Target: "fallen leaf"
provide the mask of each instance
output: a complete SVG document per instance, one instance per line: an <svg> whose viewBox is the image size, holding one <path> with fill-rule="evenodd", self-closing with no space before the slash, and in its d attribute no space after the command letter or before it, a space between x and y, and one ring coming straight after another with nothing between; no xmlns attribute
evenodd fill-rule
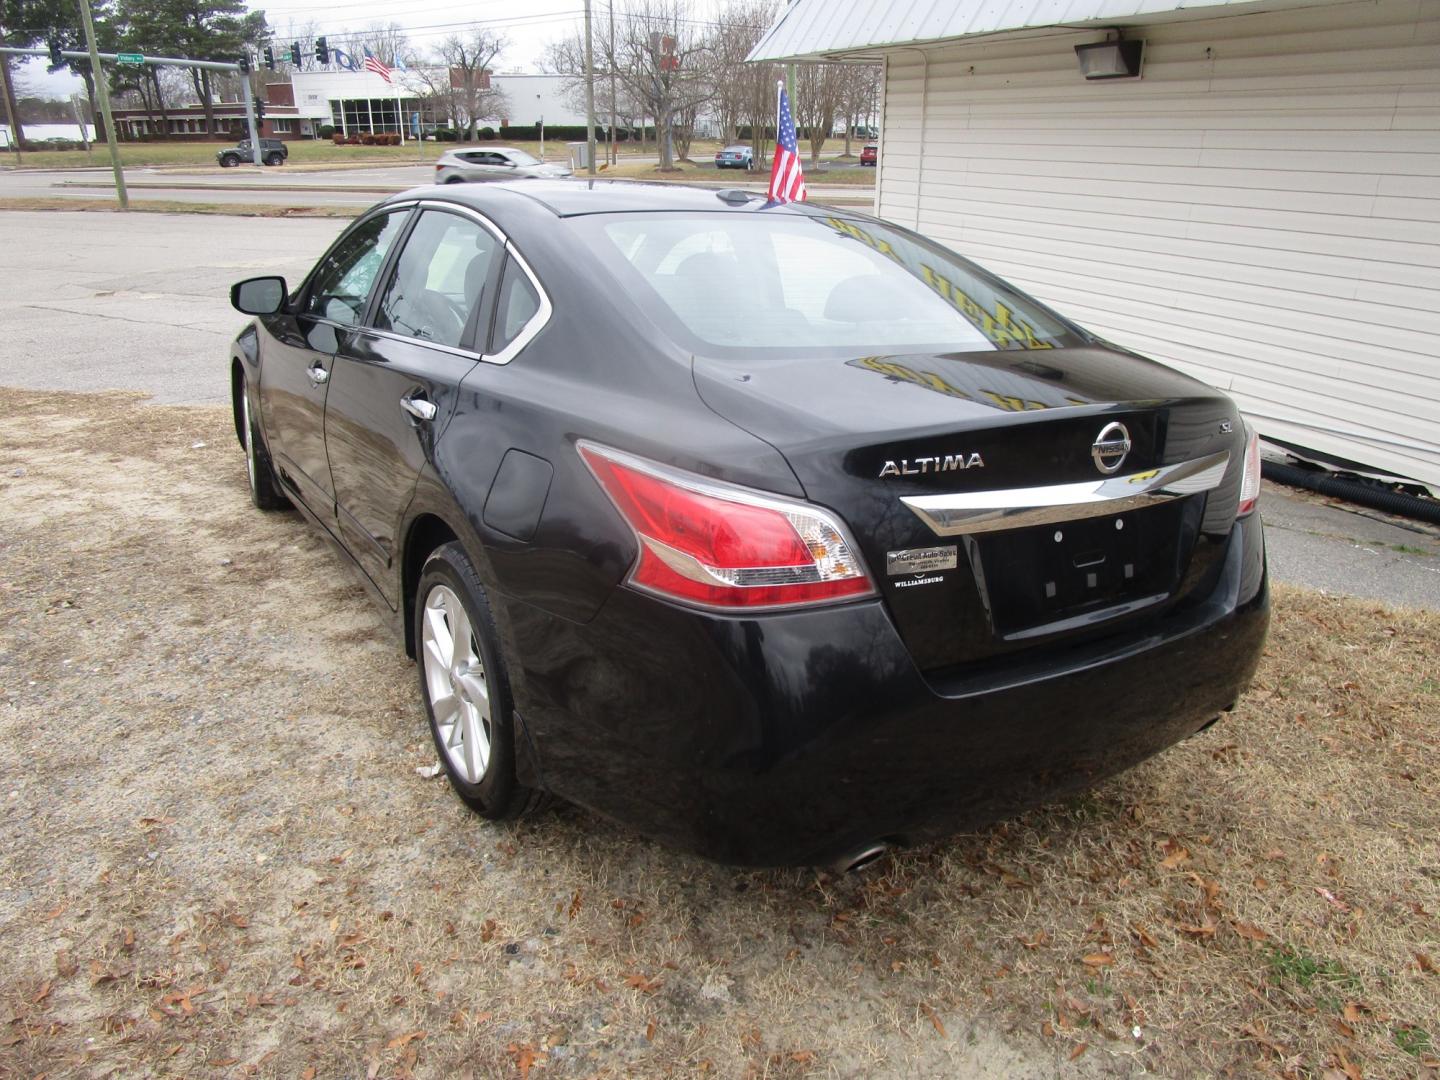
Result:
<svg viewBox="0 0 1440 1080"><path fill-rule="evenodd" d="M947 1037L946 1030L941 1020L935 1010L927 1003L921 1003L921 1008L926 1014L939 1035L942 1039Z"/></svg>
<svg viewBox="0 0 1440 1080"><path fill-rule="evenodd" d="M659 979L651 980L639 973L632 973L626 977L624 985L648 994L653 994L664 983Z"/></svg>
<svg viewBox="0 0 1440 1080"><path fill-rule="evenodd" d="M1349 913L1351 909L1350 905L1341 900L1332 892L1327 888L1316 886L1313 890L1336 910L1342 913Z"/></svg>
<svg viewBox="0 0 1440 1080"><path fill-rule="evenodd" d="M1232 926L1238 935L1252 941L1263 941L1268 940L1269 935L1263 930L1251 924L1239 921L1232 921Z"/></svg>
<svg viewBox="0 0 1440 1080"><path fill-rule="evenodd" d="M1055 1031L1053 1024L1047 1020L1041 1024L1041 1034L1047 1037L1054 1037Z"/></svg>
<svg viewBox="0 0 1440 1080"><path fill-rule="evenodd" d="M38 1004L50 995L52 986L51 980L47 980L42 985L32 1000L32 1003Z"/></svg>
<svg viewBox="0 0 1440 1080"><path fill-rule="evenodd" d="M1082 963L1088 966L1095 968L1103 967L1112 965L1116 962L1112 954L1101 952L1088 954L1082 958Z"/></svg>
<svg viewBox="0 0 1440 1080"><path fill-rule="evenodd" d="M1069 1061L1074 1061L1084 1054L1088 1048L1088 1043L1082 1042L1075 1046L1069 1056Z"/></svg>
<svg viewBox="0 0 1440 1080"><path fill-rule="evenodd" d="M1360 1022L1365 1018L1365 1014L1369 1011L1368 1007L1352 1001L1346 1003L1343 1010L1343 1014L1345 1021L1352 1024Z"/></svg>
<svg viewBox="0 0 1440 1080"><path fill-rule="evenodd" d="M1207 919L1205 923L1197 925L1176 923L1172 924L1181 932L1195 937L1204 938L1213 937L1217 929L1217 925Z"/></svg>
<svg viewBox="0 0 1440 1080"><path fill-rule="evenodd" d="M497 926L495 919L487 919L482 923L481 932L481 941L487 943L493 939Z"/></svg>
<svg viewBox="0 0 1440 1080"><path fill-rule="evenodd" d="M568 916L570 920L574 920L581 910L583 898L583 891L577 888L573 894L568 911Z"/></svg>
<svg viewBox="0 0 1440 1080"><path fill-rule="evenodd" d="M814 1060L815 1055L813 1051L807 1050L801 1050L790 1053L790 1060L798 1064L807 1064Z"/></svg>
<svg viewBox="0 0 1440 1080"><path fill-rule="evenodd" d="M64 978L74 975L78 969L78 965L66 950L62 949L55 953L55 966L57 974Z"/></svg>
<svg viewBox="0 0 1440 1080"><path fill-rule="evenodd" d="M243 929L249 927L250 923L246 916L239 914L231 914L226 917L228 922L234 927Z"/></svg>
<svg viewBox="0 0 1440 1080"><path fill-rule="evenodd" d="M647 1042L653 1042L657 1027L656 1019L651 1018L647 1025L645 1036Z"/></svg>
<svg viewBox="0 0 1440 1080"><path fill-rule="evenodd" d="M308 1066L301 1072L301 1080L313 1080L317 1074L317 1069L313 1066Z"/></svg>
<svg viewBox="0 0 1440 1080"><path fill-rule="evenodd" d="M1165 869L1174 869L1190 859L1190 852L1178 843L1172 839L1159 846L1167 853L1166 857L1161 861L1160 866Z"/></svg>
<svg viewBox="0 0 1440 1080"><path fill-rule="evenodd" d="M1048 942L1049 936L1046 931L1042 930L1035 934L1032 938L1028 939L1020 935L1016 935L1016 939L1021 945L1027 949L1034 949Z"/></svg>
<svg viewBox="0 0 1440 1080"><path fill-rule="evenodd" d="M411 1041L425 1037L426 1032L422 1030L417 1030L391 1039L386 1045L386 1048L391 1050L401 1048L410 1043Z"/></svg>
<svg viewBox="0 0 1440 1080"><path fill-rule="evenodd" d="M1132 929L1135 933L1143 946L1150 948L1158 948L1158 941L1150 934L1146 928L1139 924L1132 924Z"/></svg>
<svg viewBox="0 0 1440 1080"><path fill-rule="evenodd" d="M1428 954L1421 952L1414 953L1417 968L1422 972L1432 974L1436 972L1435 964Z"/></svg>

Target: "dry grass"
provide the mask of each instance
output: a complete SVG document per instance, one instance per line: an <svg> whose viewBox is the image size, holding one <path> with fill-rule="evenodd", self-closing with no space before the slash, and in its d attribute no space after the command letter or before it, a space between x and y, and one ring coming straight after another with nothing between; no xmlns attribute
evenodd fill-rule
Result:
<svg viewBox="0 0 1440 1080"><path fill-rule="evenodd" d="M190 202L181 200L137 198L132 193L128 210L132 212L159 213L184 213L254 217L303 217L350 218L357 215L359 208L342 206L290 206L267 204ZM118 201L54 196L0 197L0 210L41 211L120 212Z"/></svg>
<svg viewBox="0 0 1440 1080"><path fill-rule="evenodd" d="M245 502L243 463L223 409L140 407L137 396L0 392L0 956L0 1075L546 1075L1242 1075L1411 1077L1434 1069L1440 1032L1439 617L1279 588L1272 639L1255 688L1218 726L1082 797L937 847L900 854L863 877L732 870L659 849L613 826L565 808L508 829L467 816L442 785L414 772L433 759L409 666L330 551L294 515L258 515Z"/></svg>

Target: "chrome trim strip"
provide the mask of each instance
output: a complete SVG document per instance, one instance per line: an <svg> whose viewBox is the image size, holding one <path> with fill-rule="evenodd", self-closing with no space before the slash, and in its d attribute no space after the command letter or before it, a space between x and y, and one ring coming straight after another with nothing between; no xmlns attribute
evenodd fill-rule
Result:
<svg viewBox="0 0 1440 1080"><path fill-rule="evenodd" d="M484 215L471 207L459 203L433 199L421 199L416 201L415 205L422 209L434 209L455 212L472 218L482 225L504 244L508 244L508 238L499 227Z"/></svg>
<svg viewBox="0 0 1440 1080"><path fill-rule="evenodd" d="M1223 452L1125 476L1049 486L901 497L901 501L939 536L950 536L991 532L1116 514L1211 490L1220 485L1228 466L1229 452Z"/></svg>
<svg viewBox="0 0 1440 1080"><path fill-rule="evenodd" d="M512 341L497 353L480 357L483 362L498 365L505 365L515 358L544 327L550 319L553 312L553 306L543 286L527 262L510 241L505 240L505 249L525 274L539 299L539 306L536 312ZM495 315L499 317L498 307Z"/></svg>
<svg viewBox="0 0 1440 1080"><path fill-rule="evenodd" d="M483 358L477 352L424 339L367 326L352 326L346 328L353 332L414 345L464 358L473 362Z"/></svg>

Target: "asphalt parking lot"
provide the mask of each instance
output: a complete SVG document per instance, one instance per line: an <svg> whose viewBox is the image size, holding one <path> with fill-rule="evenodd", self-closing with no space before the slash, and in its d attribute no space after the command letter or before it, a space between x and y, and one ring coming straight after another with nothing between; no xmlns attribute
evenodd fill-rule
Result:
<svg viewBox="0 0 1440 1080"><path fill-rule="evenodd" d="M8 263L26 267L0 298L0 337L5 349L0 385L68 390L137 389L163 403L220 404L229 401L224 369L225 343L245 321L227 304L230 283L245 276L273 271L298 280L343 227L343 221L307 219L283 220L148 214L141 216L16 212L5 215ZM1271 569L1275 580L1403 605L1440 610L1440 530L1267 484L1263 504ZM408 180L404 168L392 170L397 184Z"/></svg>

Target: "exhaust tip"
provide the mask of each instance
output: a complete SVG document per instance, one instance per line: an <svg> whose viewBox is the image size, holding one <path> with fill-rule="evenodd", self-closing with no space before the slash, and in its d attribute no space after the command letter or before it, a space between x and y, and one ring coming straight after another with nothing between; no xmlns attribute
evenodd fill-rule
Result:
<svg viewBox="0 0 1440 1080"><path fill-rule="evenodd" d="M858 872L875 863L891 850L892 844L883 841L869 844L837 860L832 864L832 868L836 873L843 874Z"/></svg>

